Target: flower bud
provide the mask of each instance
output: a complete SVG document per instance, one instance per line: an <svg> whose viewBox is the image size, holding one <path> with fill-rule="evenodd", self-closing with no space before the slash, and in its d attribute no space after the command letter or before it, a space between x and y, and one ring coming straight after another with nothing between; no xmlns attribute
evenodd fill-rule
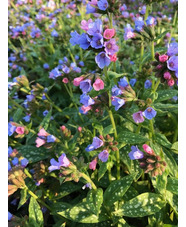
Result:
<svg viewBox="0 0 186 227"><path fill-rule="evenodd" d="M160 55L159 57L159 61L162 62L162 63L167 61L168 60L168 56L166 55Z"/></svg>
<svg viewBox="0 0 186 227"><path fill-rule="evenodd" d="M174 83L174 78L173 80L172 78L168 80L168 86L173 86L175 82Z"/></svg>
<svg viewBox="0 0 186 227"><path fill-rule="evenodd" d="M155 163L156 161L155 160L151 158L147 158L146 161L148 163Z"/></svg>
<svg viewBox="0 0 186 227"><path fill-rule="evenodd" d="M164 73L164 78L167 80L171 79L171 76L170 71L169 73L168 71Z"/></svg>

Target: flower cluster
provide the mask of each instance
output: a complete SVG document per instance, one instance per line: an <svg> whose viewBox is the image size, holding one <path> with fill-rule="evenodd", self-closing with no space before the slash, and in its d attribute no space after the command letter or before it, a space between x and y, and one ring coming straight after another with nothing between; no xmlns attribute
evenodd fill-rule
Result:
<svg viewBox="0 0 186 227"><path fill-rule="evenodd" d="M148 119L149 120L153 119L156 115L158 113L151 107L146 108L144 111L139 111L135 113L132 115L133 119L136 123L141 123L145 120L144 117Z"/></svg>
<svg viewBox="0 0 186 227"><path fill-rule="evenodd" d="M35 143L36 141L36 147L39 147L44 145L45 143L47 148L50 147L51 143L58 142L58 140L55 136L50 134L46 132L44 128L41 128L39 131L38 135L37 133L38 137L37 136Z"/></svg>
<svg viewBox="0 0 186 227"><path fill-rule="evenodd" d="M132 101L136 99L136 95L134 91L129 84L126 77L122 77L118 83L118 87L116 84L113 88L112 86L112 94L111 101L112 99L112 104L115 108L116 111L124 105L126 101ZM121 97L118 97L119 96Z"/></svg>
<svg viewBox="0 0 186 227"><path fill-rule="evenodd" d="M152 64L154 67L155 76L161 78L161 82L165 82L169 85L167 86L172 86L176 83L174 82L178 83L178 55L177 57L178 51L178 44L175 42L169 44L168 47L167 54L161 55L158 53L155 54L156 61L153 61Z"/></svg>
<svg viewBox="0 0 186 227"><path fill-rule="evenodd" d="M103 25L101 20L97 18L94 22L90 19L87 21L83 20L81 23L81 27L86 33L79 34L75 31L76 32L71 32L71 37L70 42L73 46L75 45L79 45L82 49L86 50L87 49L91 49L98 53L95 58L95 60L98 66L102 69L106 66L110 66L109 65L112 60L115 54L119 49L119 47L117 46L115 38L113 38L115 35L115 29L108 29L108 28L103 31Z"/></svg>
<svg viewBox="0 0 186 227"><path fill-rule="evenodd" d="M150 147L146 144L145 144L142 146L145 152L145 153L139 150L137 146L133 146L131 147L132 151L129 154L130 159L133 160L138 160L139 162L140 168L144 169L145 173L151 173L151 176L154 177L158 175L162 175L162 171L163 173L165 171L166 163L165 161L162 161L160 156L156 155L152 148Z"/></svg>

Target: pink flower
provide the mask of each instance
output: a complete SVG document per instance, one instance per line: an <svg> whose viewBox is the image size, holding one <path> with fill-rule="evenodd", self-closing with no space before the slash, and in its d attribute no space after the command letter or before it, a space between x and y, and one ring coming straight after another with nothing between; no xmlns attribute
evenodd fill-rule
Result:
<svg viewBox="0 0 186 227"><path fill-rule="evenodd" d="M111 61L112 62L116 62L117 58L117 56L118 55L114 54L109 56Z"/></svg>
<svg viewBox="0 0 186 227"><path fill-rule="evenodd" d="M133 114L133 120L137 123L142 123L144 121L144 117L143 116L142 111L139 111Z"/></svg>
<svg viewBox="0 0 186 227"><path fill-rule="evenodd" d="M81 75L80 77L75 78L73 81L74 86L79 86L81 81L84 79Z"/></svg>
<svg viewBox="0 0 186 227"><path fill-rule="evenodd" d="M89 169L95 170L96 168L97 162L97 158L96 158L90 162L89 165Z"/></svg>
<svg viewBox="0 0 186 227"><path fill-rule="evenodd" d="M82 131L82 127L79 126L78 129L79 133L80 132Z"/></svg>
<svg viewBox="0 0 186 227"><path fill-rule="evenodd" d="M63 78L62 82L66 84L69 82L68 78L64 77L66 78Z"/></svg>
<svg viewBox="0 0 186 227"><path fill-rule="evenodd" d="M142 146L145 152L151 155L154 155L154 152L151 147L150 147L146 144L145 144Z"/></svg>
<svg viewBox="0 0 186 227"><path fill-rule="evenodd" d="M61 125L61 129L63 132L66 128L67 127L63 125L62 127Z"/></svg>
<svg viewBox="0 0 186 227"><path fill-rule="evenodd" d="M174 78L173 80L172 78L168 80L168 86L173 86L175 82L174 83Z"/></svg>
<svg viewBox="0 0 186 227"><path fill-rule="evenodd" d="M70 162L66 156L66 155L64 152L58 159L60 166L67 167L70 165Z"/></svg>
<svg viewBox="0 0 186 227"><path fill-rule="evenodd" d="M17 127L16 130L17 133L21 135L24 134L24 127Z"/></svg>
<svg viewBox="0 0 186 227"><path fill-rule="evenodd" d="M89 113L88 112L91 108L91 106L89 106L85 107L84 104L81 108L80 106L80 113L85 114Z"/></svg>
<svg viewBox="0 0 186 227"><path fill-rule="evenodd" d="M164 78L167 80L171 79L171 75L170 72L165 72L164 74Z"/></svg>
<svg viewBox="0 0 186 227"><path fill-rule="evenodd" d="M101 79L97 78L95 82L93 84L94 89L97 91L104 89L104 83Z"/></svg>
<svg viewBox="0 0 186 227"><path fill-rule="evenodd" d="M88 26L92 21L92 19L87 20L89 21L83 20L81 22L81 29L85 30L86 31L89 29Z"/></svg>
<svg viewBox="0 0 186 227"><path fill-rule="evenodd" d="M106 39L111 39L115 34L115 29L114 28L112 29L106 29L104 32L103 37Z"/></svg>
<svg viewBox="0 0 186 227"><path fill-rule="evenodd" d="M41 128L38 134L36 135L41 136L48 136L50 134L46 132L44 128Z"/></svg>
<svg viewBox="0 0 186 227"><path fill-rule="evenodd" d="M45 140L41 139L42 138L37 137L35 143L36 141L36 147L39 147L45 144Z"/></svg>
<svg viewBox="0 0 186 227"><path fill-rule="evenodd" d="M160 55L159 57L159 61L162 62L162 63L167 61L168 60L168 56L166 55Z"/></svg>

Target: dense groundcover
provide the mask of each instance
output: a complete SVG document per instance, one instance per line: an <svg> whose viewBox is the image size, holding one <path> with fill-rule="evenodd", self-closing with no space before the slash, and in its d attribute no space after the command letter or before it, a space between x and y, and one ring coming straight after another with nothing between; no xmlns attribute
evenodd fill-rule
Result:
<svg viewBox="0 0 186 227"><path fill-rule="evenodd" d="M34 227L48 226L59 227L88 226L147 227L176 227L178 219L178 167L178 103L178 43L177 26L178 4L176 0L126 0L122 1L112 0L71 1L67 0L9 0L8 7L9 12L8 63L9 120L8 127L9 142L8 147L8 201L9 205L8 220L9 226Z"/></svg>

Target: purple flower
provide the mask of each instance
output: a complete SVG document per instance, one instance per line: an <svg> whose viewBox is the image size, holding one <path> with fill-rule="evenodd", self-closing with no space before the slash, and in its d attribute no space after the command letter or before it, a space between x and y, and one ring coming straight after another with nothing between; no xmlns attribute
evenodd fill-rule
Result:
<svg viewBox="0 0 186 227"><path fill-rule="evenodd" d="M90 79L87 79L80 82L80 88L84 94L85 93L90 92L92 90L91 81Z"/></svg>
<svg viewBox="0 0 186 227"><path fill-rule="evenodd" d="M28 165L29 161L25 158L21 160L21 165L22 167L26 167Z"/></svg>
<svg viewBox="0 0 186 227"><path fill-rule="evenodd" d="M157 113L152 107L148 107L143 113L143 117L144 115L146 119L147 118L149 120L150 120L155 117Z"/></svg>
<svg viewBox="0 0 186 227"><path fill-rule="evenodd" d="M125 11L123 11L122 14L124 18L129 18L130 15L129 12Z"/></svg>
<svg viewBox="0 0 186 227"><path fill-rule="evenodd" d="M127 39L134 38L135 37L135 33L133 31L135 30L131 27L130 23L129 25L128 23L124 29L125 33L124 31L124 40L129 40Z"/></svg>
<svg viewBox="0 0 186 227"><path fill-rule="evenodd" d="M13 215L8 211L8 221L10 221L12 219Z"/></svg>
<svg viewBox="0 0 186 227"><path fill-rule="evenodd" d="M170 56L172 56L178 54L178 43L176 42L172 43L170 43L170 45L168 47L167 55Z"/></svg>
<svg viewBox="0 0 186 227"><path fill-rule="evenodd" d="M90 151L97 149L103 145L103 141L97 137L94 137L93 139L93 143L87 146L87 148L85 150L89 152Z"/></svg>
<svg viewBox="0 0 186 227"><path fill-rule="evenodd" d="M84 33L82 34L81 34L78 40L78 44L79 44L81 48L85 50L88 49L89 45L90 47L90 42L91 40L88 36L88 35Z"/></svg>
<svg viewBox="0 0 186 227"><path fill-rule="evenodd" d="M102 25L102 21L100 19L96 19L98 20L94 20L96 21L94 22L89 23L87 32L88 34L93 36L97 33L100 33L101 34L103 30Z"/></svg>
<svg viewBox="0 0 186 227"><path fill-rule="evenodd" d="M108 4L107 0L101 0L97 2L98 7L99 9L104 11L108 8Z"/></svg>
<svg viewBox="0 0 186 227"><path fill-rule="evenodd" d="M132 151L128 154L131 160L142 159L144 157L144 153L143 152L139 150L137 146L132 146L131 149Z"/></svg>
<svg viewBox="0 0 186 227"><path fill-rule="evenodd" d="M8 126L8 136L10 136L15 132L16 128L16 126L13 126L9 121Z"/></svg>
<svg viewBox="0 0 186 227"><path fill-rule="evenodd" d="M80 43L78 41L80 37L80 36L81 35L76 32L78 31L73 31L75 32L71 32L70 35L71 35L70 42L73 46Z"/></svg>
<svg viewBox="0 0 186 227"><path fill-rule="evenodd" d="M171 56L167 62L167 66L169 70L174 71L178 71L178 56Z"/></svg>
<svg viewBox="0 0 186 227"><path fill-rule="evenodd" d="M30 102L36 97L32 94L30 95L26 95L27 101Z"/></svg>
<svg viewBox="0 0 186 227"><path fill-rule="evenodd" d="M12 154L13 150L11 146L9 146L8 149L8 157Z"/></svg>
<svg viewBox="0 0 186 227"><path fill-rule="evenodd" d="M108 55L112 55L118 51L119 49L119 48L116 44L116 40L114 39L110 39L109 41L104 43L105 50Z"/></svg>
<svg viewBox="0 0 186 227"><path fill-rule="evenodd" d="M146 6L145 5L141 7L139 11L140 14L144 15L146 11Z"/></svg>
<svg viewBox="0 0 186 227"><path fill-rule="evenodd" d="M150 80L146 80L144 85L145 89L151 88L152 84L152 82Z"/></svg>
<svg viewBox="0 0 186 227"><path fill-rule="evenodd" d="M97 33L92 37L92 39L90 43L91 47L95 48L96 49L102 48L103 46L103 36L101 34Z"/></svg>
<svg viewBox="0 0 186 227"><path fill-rule="evenodd" d="M55 30L54 30L51 32L51 36L56 37L58 37L59 36L57 31Z"/></svg>
<svg viewBox="0 0 186 227"><path fill-rule="evenodd" d="M87 107L94 104L95 102L89 95L83 94L80 96L80 103L81 103L86 107Z"/></svg>
<svg viewBox="0 0 186 227"><path fill-rule="evenodd" d="M70 68L68 66L64 65L63 65L62 69L64 73L68 74L69 72L70 74Z"/></svg>
<svg viewBox="0 0 186 227"><path fill-rule="evenodd" d="M98 54L95 58L96 63L98 64L99 68L103 69L104 67L109 65L110 63L110 59L108 55L104 52L102 52Z"/></svg>
<svg viewBox="0 0 186 227"><path fill-rule="evenodd" d="M61 72L59 71L57 67L53 69L49 74L49 78L55 79L60 76L61 76Z"/></svg>
<svg viewBox="0 0 186 227"><path fill-rule="evenodd" d="M90 5L92 4L87 4L86 9L86 14L95 13L96 12L96 8L92 6Z"/></svg>
<svg viewBox="0 0 186 227"><path fill-rule="evenodd" d="M154 17L150 16L148 16L146 22L147 26L151 26L155 25L156 21Z"/></svg>
<svg viewBox="0 0 186 227"><path fill-rule="evenodd" d="M141 32L143 28L144 24L143 18L141 17L140 17L136 19L135 22L135 30L139 32Z"/></svg>
<svg viewBox="0 0 186 227"><path fill-rule="evenodd" d="M52 143L56 141L56 137L52 135L48 135L47 137L47 141L48 143Z"/></svg>
<svg viewBox="0 0 186 227"><path fill-rule="evenodd" d="M14 166L18 165L19 161L20 160L16 157L14 157L13 161L12 159L12 163Z"/></svg>
<svg viewBox="0 0 186 227"><path fill-rule="evenodd" d="M107 150L103 150L102 152L98 154L98 158L103 162L106 162L107 161L109 156L109 152Z"/></svg>
<svg viewBox="0 0 186 227"><path fill-rule="evenodd" d="M116 111L125 104L125 103L124 99L121 99L117 97L112 97L112 105L116 107L115 108Z"/></svg>
<svg viewBox="0 0 186 227"><path fill-rule="evenodd" d="M70 164L70 162L66 156L66 155L64 152L58 159L58 163L53 157L50 161L51 166L48 168L49 172L56 170L59 170L61 166L64 167L68 167Z"/></svg>
<svg viewBox="0 0 186 227"><path fill-rule="evenodd" d="M143 112L141 111L139 111L133 114L133 120L137 123L142 123L144 121Z"/></svg>
<svg viewBox="0 0 186 227"><path fill-rule="evenodd" d="M8 171L10 171L12 169L11 164L12 163L8 162Z"/></svg>
<svg viewBox="0 0 186 227"><path fill-rule="evenodd" d="M26 121L24 122L29 122L30 120L30 114L28 114L24 117L22 118Z"/></svg>
<svg viewBox="0 0 186 227"><path fill-rule="evenodd" d="M134 86L137 80L134 78L129 81L129 82L132 87Z"/></svg>
<svg viewBox="0 0 186 227"><path fill-rule="evenodd" d="M115 85L112 89L112 96L117 96L122 94L122 93L121 89L116 86L118 85Z"/></svg>
<svg viewBox="0 0 186 227"><path fill-rule="evenodd" d="M126 77L123 77L123 79L122 77L118 83L121 88L124 88L129 85L128 84Z"/></svg>
<svg viewBox="0 0 186 227"><path fill-rule="evenodd" d="M85 184L82 188L84 190L86 188L92 189L91 183L89 183Z"/></svg>

